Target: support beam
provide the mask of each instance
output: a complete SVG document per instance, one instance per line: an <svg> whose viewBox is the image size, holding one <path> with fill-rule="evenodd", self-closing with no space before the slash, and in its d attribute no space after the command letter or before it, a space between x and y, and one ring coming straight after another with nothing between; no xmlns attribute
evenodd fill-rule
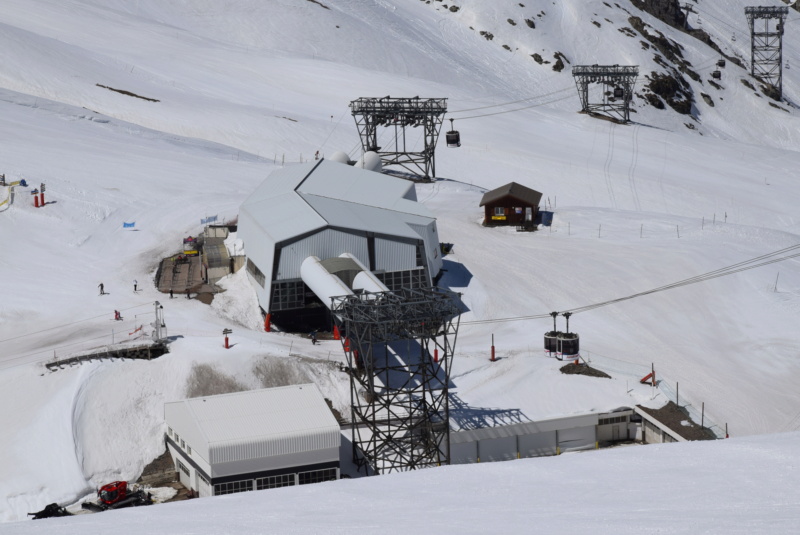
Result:
<svg viewBox="0 0 800 535"><path fill-rule="evenodd" d="M749 25L751 37L751 75L774 87L777 92L777 98L782 99L782 39L784 31L785 20L788 13L788 6L751 6L744 9Z"/></svg>
<svg viewBox="0 0 800 535"><path fill-rule="evenodd" d="M342 338L351 378L351 408L353 461L368 473L379 474L450 464L449 423L449 375L457 333L460 314L456 294L439 289L403 290L394 292L347 295L333 298L331 309Z"/></svg>
<svg viewBox="0 0 800 535"><path fill-rule="evenodd" d="M600 65L575 65L572 70L581 102L581 111L590 114L602 114L626 124L630 119L630 102L632 98L634 86L638 75L638 66ZM598 101L591 100L589 94L589 84L602 84L602 99Z"/></svg>
<svg viewBox="0 0 800 535"><path fill-rule="evenodd" d="M447 98L393 98L389 96L380 98L361 97L351 102L350 106L361 140L363 152L375 152L379 154L384 167L393 165L399 166L412 173L430 179L436 175L435 164L435 149L444 116L447 110ZM415 151L411 141L407 137L407 129L422 127L423 149ZM382 147L378 143L378 127L387 128L393 136ZM418 136L410 132L408 137L415 140Z"/></svg>

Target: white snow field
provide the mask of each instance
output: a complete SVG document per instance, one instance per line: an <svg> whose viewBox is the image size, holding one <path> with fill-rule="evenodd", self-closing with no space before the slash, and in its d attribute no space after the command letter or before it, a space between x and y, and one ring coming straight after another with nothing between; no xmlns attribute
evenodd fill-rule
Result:
<svg viewBox="0 0 800 535"><path fill-rule="evenodd" d="M581 335L583 356L612 375L612 380L562 375L540 349L551 319L492 321L568 310L636 294L778 251L796 255L800 232L799 153L797 64L784 71L784 102L769 100L745 69L728 62L716 87L709 82L719 53L638 9L638 0L500 0L292 0L217 2L198 0L3 0L0 11L0 174L30 182L0 208L0 516L0 533L133 531L193 533L334 532L370 527L383 530L611 532L790 532L798 519L800 375L800 266L795 258L575 314L569 325ZM211 306L158 293L152 282L160 258L178 252L183 237L200 232L203 216L234 220L241 202L273 169L342 149L357 157L361 148L347 103L360 96L446 97L464 146L454 151L438 145L435 183L417 185L418 198L438 216L440 239L455 245L441 283L462 293L468 311L462 315L453 370L454 395L475 413L511 411L536 419L643 404L660 406L679 382L681 399L731 431L730 441L630 448L513 462L454 467L56 520L19 523L49 503L75 504L107 481L135 478L163 449L163 402L185 398L194 366L208 365L241 388L269 387L260 371L279 364L314 382L343 414L348 414L348 377L335 369L343 357L338 341L311 346L303 337L261 331L261 314L243 271L227 279ZM694 94L692 116L654 107L638 95L627 127L582 115L570 67L576 64L639 64L638 94L652 74L673 66L631 25L634 16L676 43L699 80L685 77ZM513 180L542 192L555 221L534 234L482 227L481 194ZM151 362L96 362L50 373L43 365L49 359L133 338L138 325L148 332L155 300L163 303L171 353ZM699 0L689 24L704 29L726 54L750 61L744 0ZM798 58L800 13L790 9L783 57ZM660 392L638 384L653 363L665 384ZM45 182L47 206L34 209L29 190ZM222 328L233 328L232 349L222 348ZM569 62L561 72L552 70L558 52ZM492 333L500 361L488 361Z"/></svg>
<svg viewBox="0 0 800 535"><path fill-rule="evenodd" d="M616 533L627 534L650 533L794 533L800 509L796 451L800 445L798 433L732 439L719 443L685 443L609 450L588 454L568 454L554 457L441 468L393 475L252 492L135 509L3 525L9 533L22 534L46 532L66 535L90 533L212 533L221 535L244 533L349 533L366 530L390 533Z"/></svg>

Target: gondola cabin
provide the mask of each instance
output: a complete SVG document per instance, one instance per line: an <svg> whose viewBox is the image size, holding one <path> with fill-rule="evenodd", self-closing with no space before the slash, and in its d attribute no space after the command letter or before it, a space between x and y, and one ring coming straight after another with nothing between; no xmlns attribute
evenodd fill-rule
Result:
<svg viewBox="0 0 800 535"><path fill-rule="evenodd" d="M460 135L459 131L455 130L453 124L454 119L450 119L451 125L451 129L446 132L446 141L447 147L452 148L457 148L461 146L460 139Z"/></svg>
<svg viewBox="0 0 800 535"><path fill-rule="evenodd" d="M712 72L712 78L717 79L721 79L721 71L717 70L716 70Z"/></svg>
<svg viewBox="0 0 800 535"><path fill-rule="evenodd" d="M621 87L616 87L613 92L614 98L616 99L620 99L624 97L625 93L623 88Z"/></svg>
<svg viewBox="0 0 800 535"><path fill-rule="evenodd" d="M516 183L512 182L483 194L480 205L485 210L484 225L489 226L513 225L520 226L533 225L539 211L539 204L543 194Z"/></svg>

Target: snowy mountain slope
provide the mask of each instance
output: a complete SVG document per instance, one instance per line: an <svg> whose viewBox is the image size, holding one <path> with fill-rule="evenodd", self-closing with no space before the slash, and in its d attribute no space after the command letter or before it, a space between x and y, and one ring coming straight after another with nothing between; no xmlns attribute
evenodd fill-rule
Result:
<svg viewBox="0 0 800 535"><path fill-rule="evenodd" d="M437 150L437 171L449 180L418 186L418 197L438 214L441 239L457 244L444 283L462 291L470 311L463 317L454 369L455 394L469 407L514 412L537 418L651 402L649 388L628 389L651 363L696 406L705 400L707 414L737 435L796 429L800 400L795 387L799 339L795 331L800 273L794 260L576 315L570 325L581 333L586 356L621 370L607 383L563 376L538 350L550 320L469 325L471 321L563 310L632 294L796 244L799 223L793 213L800 191L791 180L797 165L795 114L773 108L737 81L744 74L730 66L713 109L698 98L699 122L636 102L635 125L624 127L576 114L578 103L568 65L560 74L527 55L536 52L551 62L556 50L575 63L639 61L643 73L656 68L638 41L618 31L633 14L682 44L693 65L713 64L718 55L625 2L522 2L464 1L456 13L424 2L308 2L304 1L215 3L137 1L25 2L9 0L2 5L0 92L1 173L47 184L50 206L36 211L24 189L0 219L0 400L3 406L0 466L0 520L17 520L53 501L70 502L112 477L133 478L160 449L161 403L185 396L194 364L208 364L247 388L262 386L253 366L264 355L293 362L316 377L337 408L345 409L349 398L344 375L328 371L327 359L342 359L335 343L312 348L295 336L259 333L260 318L244 280L230 281L228 292L251 306L165 299L149 285L158 257L176 252L184 235L197 232L201 216L234 217L241 201L280 161L359 147L346 103L361 95L447 96L454 111L544 95L515 105L455 114L460 118L538 104L527 110L456 122L465 142L461 150ZM149 322L153 300L164 302L169 333L178 337L169 356L151 363L104 363L48 374L33 362L110 342ZM556 213L553 229L526 235L480 227L480 195L513 179L543 192ZM702 0L697 8L729 22L742 11L739 1L722 4ZM225 352L219 332L233 325L236 346ZM490 334L496 334L500 363L487 363ZM97 83L157 100L152 102L98 87ZM710 16L702 23L714 37L724 36L724 24L714 33ZM786 71L785 94L794 92L793 71ZM113 309L122 309L125 322L111 322ZM97 283L104 282L110 296L97 297ZM523 17L536 17L536 30L525 25ZM138 231L124 231L121 223L132 221ZM478 34L482 29L496 35L490 42ZM134 277L144 290L132 293Z"/></svg>
<svg viewBox="0 0 800 535"><path fill-rule="evenodd" d="M410 530L446 533L484 533L488 531L567 533L793 533L800 510L796 464L800 438L795 433L778 436L749 437L717 443L684 443L635 448L467 466L453 466L388 476L268 490L150 507L0 526L0 532L23 534L56 531L65 535L112 531L120 533L263 533L267 531L286 533L343 533L372 528L389 533L406 533Z"/></svg>
<svg viewBox="0 0 800 535"><path fill-rule="evenodd" d="M748 77L745 70L729 63L719 90L711 86L710 74L719 55L701 42L670 27L627 2L612 5L602 1L528 2L463 2L455 14L437 2L335 2L326 9L315 3L299 0L266 3L251 1L224 6L214 2L86 1L69 6L46 0L38 2L39 9L24 9L29 3L15 0L6 3L3 62L11 67L2 73L4 87L86 107L160 130L227 143L261 155L314 153L330 133L330 117L339 118L354 95L417 94L422 89L451 97L451 110L472 108L477 96L485 104L529 98L531 103L571 112L579 108L569 65L601 63L638 64L641 75L634 105L636 121L675 128L688 123L707 134L783 147L797 146L796 127L774 128L773 123L796 124L795 114L770 107L765 96L757 96L738 81ZM699 122L671 110L656 110L642 99L643 86L652 72L670 72L654 60L659 53L630 23L631 17L640 17L652 35L665 34L682 48L681 55L700 76L699 82L684 75L694 94L694 113ZM726 3L702 2L696 6L704 21L699 24L729 55L746 58L750 55L742 0ZM158 104L120 96L95 86L99 83L160 100ZM31 68L53 62L52 77L44 82ZM551 69L556 51L569 61L559 74ZM786 71L786 97L793 100L793 71ZM329 82L332 76L350 80L345 93ZM202 108L204 119L187 123L183 115ZM798 45L787 35L785 56L796 55ZM539 65L530 54L538 54L552 63ZM731 28L740 28L738 41L730 41ZM311 124L305 127L280 118L285 116ZM707 93L716 106L710 107L699 93ZM482 30L495 36L490 42L479 34ZM285 113L288 100L294 103L291 115ZM673 68L675 64L667 58L660 62ZM344 138L337 132L333 143Z"/></svg>

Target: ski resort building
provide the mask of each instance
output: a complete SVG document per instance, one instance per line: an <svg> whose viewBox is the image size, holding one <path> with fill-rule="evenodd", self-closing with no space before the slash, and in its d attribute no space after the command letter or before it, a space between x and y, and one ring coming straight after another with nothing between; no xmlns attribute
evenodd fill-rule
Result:
<svg viewBox="0 0 800 535"><path fill-rule="evenodd" d="M201 497L313 483L339 479L341 429L316 384L305 384L189 399L165 404L165 420L168 427L166 442L182 484Z"/></svg>
<svg viewBox="0 0 800 535"><path fill-rule="evenodd" d="M513 182L487 192L481 198L480 206L484 208L485 213L484 222L486 226L514 225L521 226L532 226L538 214L542 193Z"/></svg>
<svg viewBox="0 0 800 535"><path fill-rule="evenodd" d="M427 208L417 202L415 186L409 181L325 159L275 170L245 201L239 210L238 237L242 239L247 257L247 272L256 292L261 307L271 321L290 330L330 328L330 297L366 289L378 291L431 287L443 267L435 218ZM363 271L362 279L371 279L367 286L360 286L357 280Z"/></svg>

